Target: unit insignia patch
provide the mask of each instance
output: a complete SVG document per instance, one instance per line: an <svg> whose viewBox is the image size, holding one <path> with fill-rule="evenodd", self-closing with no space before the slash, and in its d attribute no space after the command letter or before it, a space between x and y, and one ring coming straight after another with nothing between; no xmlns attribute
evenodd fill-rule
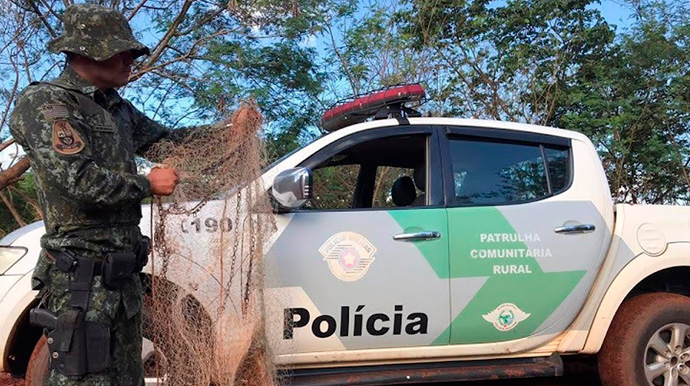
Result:
<svg viewBox="0 0 690 386"><path fill-rule="evenodd" d="M484 315L483 318L488 322L492 323L497 330L505 332L513 329L521 322L527 319L531 314L525 312L512 303L503 303L492 311Z"/></svg>
<svg viewBox="0 0 690 386"><path fill-rule="evenodd" d="M54 150L60 154L71 155L78 153L84 148L84 143L77 132L73 128L67 120L61 119L53 121L53 130L52 141Z"/></svg>
<svg viewBox="0 0 690 386"><path fill-rule="evenodd" d="M329 238L321 247L319 251L324 257L324 261L326 261L332 274L340 280L349 282L359 280L365 275L374 259L374 255L377 250L365 237L357 233L351 232L340 232Z"/></svg>

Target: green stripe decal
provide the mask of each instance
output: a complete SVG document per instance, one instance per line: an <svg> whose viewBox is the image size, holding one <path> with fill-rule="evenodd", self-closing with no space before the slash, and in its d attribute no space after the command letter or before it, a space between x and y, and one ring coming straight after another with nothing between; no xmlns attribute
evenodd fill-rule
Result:
<svg viewBox="0 0 690 386"><path fill-rule="evenodd" d="M533 256L558 259L550 250L538 248L540 235L523 230L515 230L496 207L478 207L474 208L457 208L448 210L448 223L451 230L450 265L452 278L473 277L490 277L487 281L449 326L451 333L450 344L464 344L506 341L530 336L555 310L565 300L582 278L586 271L576 271L545 273ZM506 312L508 319L490 313L506 302L513 304L529 316L506 331L499 329L484 317L501 322L510 322L510 309ZM532 249L524 242L531 238ZM461 288L452 288L453 292L461 291Z"/></svg>
<svg viewBox="0 0 690 386"><path fill-rule="evenodd" d="M449 278L448 245L448 240L447 223L445 209L407 209L405 210L396 210L388 212L399 225L405 233L411 233L425 231L437 231L441 233L441 238L433 240L423 241L413 243L420 251L439 278Z"/></svg>
<svg viewBox="0 0 690 386"><path fill-rule="evenodd" d="M550 237L550 235L539 235L527 230L516 230L496 207L465 208L438 209L400 210L389 212L405 232L437 230L442 233L441 239L414 243L440 278L464 278L485 277L489 278L442 334L435 339L434 345L483 343L507 341L531 336L568 296L583 277L586 271L544 272L534 256L558 260L558 254L546 248L540 248L540 237ZM456 281L451 289L451 298L465 291ZM519 311L507 309L502 315L498 307L505 304L515 305ZM516 323L510 323L519 312L524 312L523 318ZM525 243L531 238L530 247Z"/></svg>

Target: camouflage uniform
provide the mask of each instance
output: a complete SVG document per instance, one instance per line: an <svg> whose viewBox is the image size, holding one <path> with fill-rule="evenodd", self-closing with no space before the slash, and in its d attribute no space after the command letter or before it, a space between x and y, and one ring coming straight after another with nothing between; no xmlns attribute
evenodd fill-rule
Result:
<svg viewBox="0 0 690 386"><path fill-rule="evenodd" d="M28 155L36 180L46 231L41 240L43 250L34 273L34 288L45 288L47 309L58 315L70 309L69 281L72 275L59 270L45 249L73 252L79 256L102 260L107 253L135 251L140 242L141 200L152 193L147 177L137 174L134 154L141 154L153 143L174 133L148 118L112 89L102 92L67 66L61 76L50 82L34 83L22 92L10 120L10 132ZM142 289L138 274L132 274L131 280L118 290L111 291L104 288L99 275L94 275L86 319L107 324L111 332L110 370L76 379L51 371L49 385L143 385L143 367L141 361L141 323ZM67 8L64 15L65 33L48 44L51 52L73 52L99 61L124 51L131 51L134 57L149 53L147 48L135 40L125 18L116 11L94 5L81 4Z"/></svg>

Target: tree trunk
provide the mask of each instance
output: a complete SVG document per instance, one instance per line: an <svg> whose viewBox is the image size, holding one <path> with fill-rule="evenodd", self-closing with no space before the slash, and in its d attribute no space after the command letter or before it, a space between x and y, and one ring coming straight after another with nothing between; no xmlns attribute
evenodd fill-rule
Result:
<svg viewBox="0 0 690 386"><path fill-rule="evenodd" d="M15 207L11 199L7 197L7 196L4 192L0 191L0 197L5 204L9 210L13 217L20 227L27 225Z"/></svg>
<svg viewBox="0 0 690 386"><path fill-rule="evenodd" d="M30 166L30 162L28 157L23 157L16 163L0 174L0 190L4 190L3 189L19 180L26 170L28 170Z"/></svg>

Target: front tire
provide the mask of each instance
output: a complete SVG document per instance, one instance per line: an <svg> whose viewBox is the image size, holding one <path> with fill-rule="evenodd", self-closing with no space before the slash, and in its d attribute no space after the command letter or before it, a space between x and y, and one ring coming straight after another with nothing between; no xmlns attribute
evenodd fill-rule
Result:
<svg viewBox="0 0 690 386"><path fill-rule="evenodd" d="M598 356L599 372L603 386L690 386L690 298L678 294L660 293L651 293L637 296L624 302L616 313Z"/></svg>
<svg viewBox="0 0 690 386"><path fill-rule="evenodd" d="M31 355L28 363L25 380L25 386L42 386L46 385L50 373L49 366L49 352L45 335L42 335L38 342L37 342Z"/></svg>

